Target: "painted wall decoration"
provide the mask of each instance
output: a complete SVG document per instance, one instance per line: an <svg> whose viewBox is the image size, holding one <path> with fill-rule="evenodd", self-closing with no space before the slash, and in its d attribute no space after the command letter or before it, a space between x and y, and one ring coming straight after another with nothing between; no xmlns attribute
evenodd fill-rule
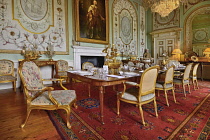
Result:
<svg viewBox="0 0 210 140"><path fill-rule="evenodd" d="M113 15L112 13L113 19L113 24L112 22L113 30L113 45L114 43L118 50L119 55L120 54L123 54L124 56L133 55L137 55L137 32L137 16L136 11L134 7L130 1L126 0L115 0L113 3L113 8L112 6L113 11Z"/></svg>
<svg viewBox="0 0 210 140"><path fill-rule="evenodd" d="M139 49L140 53L140 57L143 57L143 54L145 50L146 46L146 35L145 28L146 30L145 21L145 10L141 5L140 8L140 51Z"/></svg>
<svg viewBox="0 0 210 140"><path fill-rule="evenodd" d="M184 44L184 52L189 52L193 50L192 45L193 45L193 41L194 39L199 40L206 40L207 36L208 35L204 32L207 32L207 30L202 30L200 28L198 32L198 30L193 32L192 28L192 24L194 19L197 15L208 14L210 15L210 5L205 5L200 7L196 10L191 12L187 18L185 19L184 32L184 39L185 37Z"/></svg>
<svg viewBox="0 0 210 140"><path fill-rule="evenodd" d="M108 11L108 0L83 0L76 0L75 2L76 6L75 9L76 23L75 21L76 29L76 41L79 42L97 43L100 44L108 44L109 40L108 31L109 31Z"/></svg>
<svg viewBox="0 0 210 140"><path fill-rule="evenodd" d="M153 30L167 29L168 28L179 27L180 19L179 20L180 12L178 7L177 9L176 9L169 14L169 15L165 17L161 17L158 13L154 13L153 16Z"/></svg>
<svg viewBox="0 0 210 140"><path fill-rule="evenodd" d="M184 4L183 9L184 14L185 13L191 8L195 5L199 3L205 1L209 1L207 0L188 0L186 4Z"/></svg>
<svg viewBox="0 0 210 140"><path fill-rule="evenodd" d="M0 52L7 53L20 53L25 46L28 49L36 49L41 52L46 51L48 46L52 46L56 54L69 54L68 30L67 21L68 23L67 16L67 0L7 0L0 0L0 22L1 20L0 27Z"/></svg>

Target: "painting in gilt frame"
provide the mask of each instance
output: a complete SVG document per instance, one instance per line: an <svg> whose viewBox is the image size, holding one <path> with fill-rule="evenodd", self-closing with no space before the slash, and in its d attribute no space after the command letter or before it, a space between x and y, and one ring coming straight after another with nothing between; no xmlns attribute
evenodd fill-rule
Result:
<svg viewBox="0 0 210 140"><path fill-rule="evenodd" d="M76 5L75 10L76 24L75 22L76 28L76 41L79 42L84 42L102 44L108 44L109 35L108 33L109 29L108 24L108 0L76 0L75 2Z"/></svg>
<svg viewBox="0 0 210 140"><path fill-rule="evenodd" d="M37 1L29 0L13 0L5 1L0 0L0 6L4 10L0 10L0 21L2 21L0 25L0 53L12 53L16 54L20 53L23 48L30 50L35 49L43 53L47 50L50 46L56 54L69 54L69 50L68 27L67 25L68 21L67 16L68 11L67 5L68 7L68 0L35 0Z"/></svg>

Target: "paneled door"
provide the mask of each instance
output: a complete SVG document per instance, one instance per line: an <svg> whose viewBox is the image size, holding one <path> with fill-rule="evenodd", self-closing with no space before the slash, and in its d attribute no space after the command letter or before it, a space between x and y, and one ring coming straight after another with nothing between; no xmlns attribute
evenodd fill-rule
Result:
<svg viewBox="0 0 210 140"><path fill-rule="evenodd" d="M170 57L175 45L175 38L169 38L167 39L157 39L156 42L155 46L156 46L155 48L157 64L161 63L160 62L160 60L163 60L164 56L165 53L168 57Z"/></svg>

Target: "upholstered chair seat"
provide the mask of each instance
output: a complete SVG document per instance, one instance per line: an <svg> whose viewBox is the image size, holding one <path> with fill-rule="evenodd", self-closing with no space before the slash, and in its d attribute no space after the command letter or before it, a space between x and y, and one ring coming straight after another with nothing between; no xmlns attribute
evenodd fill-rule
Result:
<svg viewBox="0 0 210 140"><path fill-rule="evenodd" d="M172 88L173 86L174 85L170 83L166 84L162 83L163 82L158 83L157 81L156 86L158 88Z"/></svg>
<svg viewBox="0 0 210 140"><path fill-rule="evenodd" d="M68 62L64 60L58 60L56 63L56 71L55 78L57 78L64 79L68 84L69 80L69 79L67 75L67 71L72 70L73 70L73 67L68 65Z"/></svg>
<svg viewBox="0 0 210 140"><path fill-rule="evenodd" d="M142 109L142 105L152 102L154 103L155 113L156 117L158 117L156 100L155 91L155 85L159 69L159 66L154 66L145 70L142 74L140 78L140 82L139 83L133 82L124 82L123 84L124 86L123 91L118 92L117 97L117 113L119 116L120 112L120 101L122 101L128 103L135 104L137 107L138 105L139 110L142 120L143 125L145 126L146 124L144 120L143 110Z"/></svg>
<svg viewBox="0 0 210 140"><path fill-rule="evenodd" d="M17 79L16 76L17 78L16 73L16 69L14 67L14 62L10 60L5 59L1 59L3 60L0 60L0 83L5 83L12 82L13 84L13 89L16 93L16 83Z"/></svg>
<svg viewBox="0 0 210 140"><path fill-rule="evenodd" d="M185 98L186 96L186 92L185 87L187 84L189 93L190 93L190 81L189 83L190 79L190 74L193 63L191 63L187 65L185 69L182 77L180 78L174 78L173 83L175 85L182 85L184 93Z"/></svg>
<svg viewBox="0 0 210 140"><path fill-rule="evenodd" d="M158 90L158 94L159 96L159 92L160 90L164 91L165 96L166 100L166 103L168 107L169 105L168 101L167 92L168 90L172 90L173 97L174 99L175 104L176 102L174 90L173 80L174 76L174 67L173 65L169 67L166 71L164 75L165 75L164 81L157 81L156 84L155 89Z"/></svg>

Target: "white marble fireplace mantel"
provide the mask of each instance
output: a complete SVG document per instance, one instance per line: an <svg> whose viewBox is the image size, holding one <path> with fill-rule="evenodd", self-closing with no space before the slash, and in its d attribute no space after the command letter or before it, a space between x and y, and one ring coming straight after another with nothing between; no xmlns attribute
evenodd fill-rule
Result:
<svg viewBox="0 0 210 140"><path fill-rule="evenodd" d="M73 46L74 54L74 69L77 69L75 70L81 69L81 56L106 56L106 53L104 53L101 51L105 48L86 47L84 46Z"/></svg>

